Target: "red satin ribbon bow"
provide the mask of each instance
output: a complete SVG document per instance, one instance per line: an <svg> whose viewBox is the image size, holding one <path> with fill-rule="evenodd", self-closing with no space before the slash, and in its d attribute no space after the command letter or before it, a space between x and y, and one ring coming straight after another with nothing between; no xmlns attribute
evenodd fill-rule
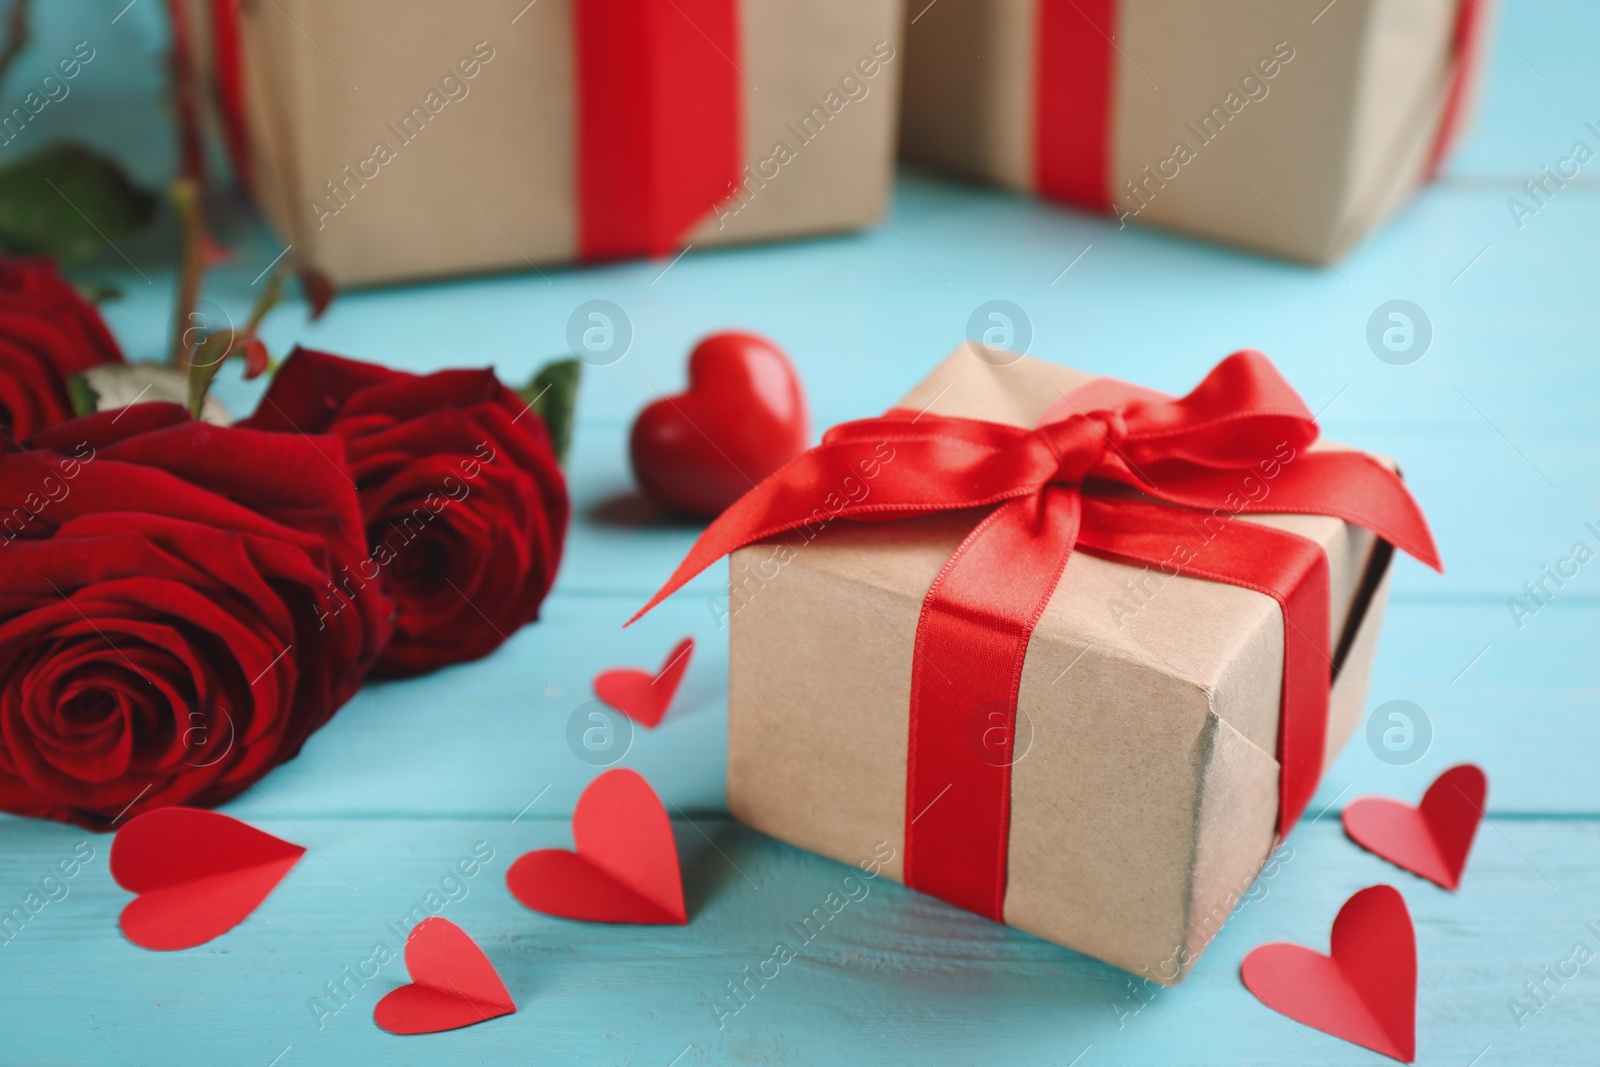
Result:
<svg viewBox="0 0 1600 1067"><path fill-rule="evenodd" d="M1274 597L1284 613L1285 649L1278 753L1281 770L1278 833L1285 836L1310 801L1322 769L1331 674L1329 576L1325 554L1316 542L1271 527L1233 519L1244 512L1319 513L1360 525L1437 570L1440 561L1422 513L1397 476L1362 452L1309 450L1319 431L1306 406L1263 354L1244 350L1223 360L1194 391L1179 400L1111 379L1099 379L1063 398L1034 429L900 410L834 427L820 444L767 478L714 521L639 617L720 557L748 544L833 517L882 521L962 509L988 509L942 569L923 602L912 661L906 817L905 883L992 919L1002 918L1009 825L1010 752L982 759L967 740L972 717L999 706L1014 718L1028 640L1074 548L1102 557L1250 588ZM878 468L872 495L837 512L819 509L843 478L865 469ZM892 448L893 462L882 462L882 445ZM1270 484L1256 500L1250 485ZM1166 503L1135 498L1129 488Z"/></svg>

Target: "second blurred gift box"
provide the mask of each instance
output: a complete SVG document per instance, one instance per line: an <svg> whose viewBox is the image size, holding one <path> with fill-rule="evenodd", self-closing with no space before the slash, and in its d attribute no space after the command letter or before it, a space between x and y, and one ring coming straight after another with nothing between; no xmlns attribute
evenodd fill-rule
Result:
<svg viewBox="0 0 1600 1067"><path fill-rule="evenodd" d="M661 255L685 248L852 229L876 222L889 197L899 76L900 0L809 0L804 5L751 0L560 0L397 10L373 0L173 0L187 50L219 113L236 169L275 228L301 259L341 284L363 284L644 254Z"/></svg>
<svg viewBox="0 0 1600 1067"><path fill-rule="evenodd" d="M1395 209L1437 168L1462 119L1481 61L1485 0L941 0L916 0L909 9L902 138L908 159L1032 192L1084 208L1312 263L1331 263Z"/></svg>

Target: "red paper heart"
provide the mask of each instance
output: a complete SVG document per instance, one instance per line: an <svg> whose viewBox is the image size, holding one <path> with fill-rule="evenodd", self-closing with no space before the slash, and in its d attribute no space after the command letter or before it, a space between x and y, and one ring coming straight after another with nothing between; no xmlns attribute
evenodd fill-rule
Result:
<svg viewBox="0 0 1600 1067"><path fill-rule="evenodd" d="M1465 764L1447 769L1429 786L1417 808L1389 798L1360 798L1348 805L1341 816L1347 833L1358 845L1393 863L1450 890L1457 889L1485 807L1488 784L1485 773L1475 765Z"/></svg>
<svg viewBox="0 0 1600 1067"><path fill-rule="evenodd" d="M1389 885L1376 885L1359 891L1344 904L1332 925L1330 957L1291 943L1271 943L1252 950L1240 966L1245 985L1268 1007L1301 1023L1407 1063L1414 1062L1417 962L1414 926L1401 894Z"/></svg>
<svg viewBox="0 0 1600 1067"><path fill-rule="evenodd" d="M617 768L597 777L580 796L571 821L576 850L541 849L521 856L507 872L507 884L514 897L530 909L555 916L591 921L681 925L687 922L678 853L665 808L644 778L629 769Z"/></svg>
<svg viewBox="0 0 1600 1067"><path fill-rule="evenodd" d="M417 924L406 938L405 961L412 983L392 990L375 1005L374 1020L381 1028L396 1034L430 1033L460 1028L517 1011L516 1006L490 961L470 937L456 925L440 917L428 917Z"/></svg>
<svg viewBox="0 0 1600 1067"><path fill-rule="evenodd" d="M120 924L128 939L147 949L172 950L197 946L224 933L248 917L304 854L305 848L277 838L229 816L210 811L183 807L158 808L135 817L117 832L110 851L110 869L116 884L139 895L121 912Z"/></svg>
<svg viewBox="0 0 1600 1067"><path fill-rule="evenodd" d="M769 340L750 333L726 332L706 337L695 346L688 363L689 388L680 395L662 398L647 406L636 419L630 437L630 457L637 482L646 493L669 508L706 517L717 515L766 476L803 451L809 434L805 401L797 375L784 352Z"/></svg>
<svg viewBox="0 0 1600 1067"><path fill-rule="evenodd" d="M621 668L604 671L595 678L593 686L598 698L646 728L654 728L661 721L688 667L694 647L693 637L686 637L672 650L658 673L653 676L645 671L633 668Z"/></svg>

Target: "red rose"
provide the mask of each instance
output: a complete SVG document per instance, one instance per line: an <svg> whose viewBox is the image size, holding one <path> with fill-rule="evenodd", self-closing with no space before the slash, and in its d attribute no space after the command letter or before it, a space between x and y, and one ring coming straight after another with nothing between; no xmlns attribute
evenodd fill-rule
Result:
<svg viewBox="0 0 1600 1067"><path fill-rule="evenodd" d="M337 438L286 437L198 423L177 405L146 403L63 422L0 454L0 810L103 827L144 810L172 804L214 805L240 792L298 749L354 691L387 636L390 608L377 589L334 585L345 568L366 557L358 504Z"/></svg>
<svg viewBox="0 0 1600 1067"><path fill-rule="evenodd" d="M488 655L517 628L533 620L557 573L569 511L566 486L542 419L488 370L448 370L421 376L299 348L284 362L253 416L240 425L284 433L328 433L340 436L358 490L371 554L351 576L353 581L377 581L396 605L396 629L375 670L392 675L410 675Z"/></svg>
<svg viewBox="0 0 1600 1067"><path fill-rule="evenodd" d="M98 364L123 361L123 355L94 306L83 300L47 259L0 257L0 430L20 440L37 431L74 417L65 379Z"/></svg>

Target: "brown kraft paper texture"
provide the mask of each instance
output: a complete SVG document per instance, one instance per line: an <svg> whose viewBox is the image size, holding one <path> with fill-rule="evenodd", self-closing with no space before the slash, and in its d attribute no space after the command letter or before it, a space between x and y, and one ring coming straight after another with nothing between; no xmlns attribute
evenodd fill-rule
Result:
<svg viewBox="0 0 1600 1067"><path fill-rule="evenodd" d="M1328 5L1325 0L1122 0L1116 5L1109 154L1111 213L1125 223L1151 224L1317 265L1333 262L1397 208L1423 180L1454 65L1451 44L1459 0L1357 0ZM1033 189L1036 0L942 0L907 25L902 142L908 159L1025 191Z"/></svg>
<svg viewBox="0 0 1600 1067"><path fill-rule="evenodd" d="M1165 984L1180 982L1273 851L1278 790L1277 742L1284 626L1276 601L1248 589L1116 563L1075 552L1030 641L1023 672L1015 739L1005 921L1014 926ZM728 804L740 821L791 843L854 865L888 843L896 855L884 872L902 881L908 708L914 636L923 598L937 573L978 518L959 514L888 523L830 523L810 541L797 532L738 551L730 560L730 596L709 606L730 631ZM1330 564L1335 667L1326 760L1334 760L1359 722L1387 593L1388 550L1369 532L1324 515L1233 516L1290 530L1322 544ZM1030 359L996 368L963 344L900 403L902 407L1031 427L1062 392L1090 380L1080 372ZM1240 494L1270 500L1272 474L1293 454L1268 456ZM870 477L839 491L871 494Z"/></svg>
<svg viewBox="0 0 1600 1067"><path fill-rule="evenodd" d="M264 214L301 259L344 286L503 270L524 270L576 257L575 81L572 0L544 0L523 10L478 4L397 14L375 0L243 0L241 9L252 191ZM889 205L901 66L902 0L741 0L739 10L743 170L728 199L683 238L700 247L854 229L875 223ZM189 1L199 71L212 76L203 15Z"/></svg>

